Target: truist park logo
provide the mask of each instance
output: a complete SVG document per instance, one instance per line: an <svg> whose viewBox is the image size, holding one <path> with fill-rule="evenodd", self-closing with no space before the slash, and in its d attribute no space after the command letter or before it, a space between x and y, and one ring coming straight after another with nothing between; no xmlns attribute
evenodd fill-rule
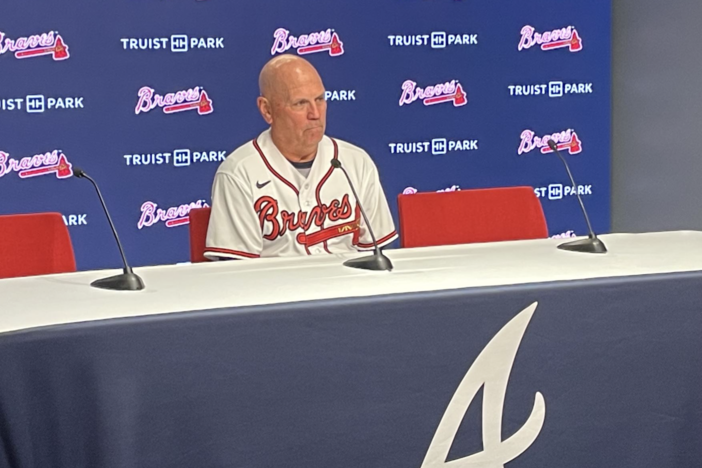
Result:
<svg viewBox="0 0 702 468"><path fill-rule="evenodd" d="M429 34L399 35L391 35L387 36L390 46L395 47L420 46L425 46L429 45L434 49L442 49L448 46L463 45L478 45L478 34L448 34L442 31L436 31Z"/></svg>
<svg viewBox="0 0 702 468"><path fill-rule="evenodd" d="M557 144L558 151L566 151L572 155L578 154L582 152L582 143L577 134L574 130L570 129L564 131L541 137L536 136L532 130L524 130L521 135L521 143L518 150L519 155L528 153L538 148L543 155L554 152L548 145L548 140L553 139Z"/></svg>
<svg viewBox="0 0 702 468"><path fill-rule="evenodd" d="M522 28L521 33L521 39L518 46L518 51L526 50L538 45L545 51L566 48L571 52L578 52L583 49L582 40L575 27L569 26L561 29L557 29L540 33L536 31L534 27L527 25Z"/></svg>
<svg viewBox="0 0 702 468"><path fill-rule="evenodd" d="M299 55L304 55L321 52L327 52L331 56L338 56L344 54L344 48L338 34L332 29L300 35L299 37L293 36L287 29L279 28L274 33L274 43L271 49L271 55L275 55L279 53L284 53L291 49L295 49Z"/></svg>
<svg viewBox="0 0 702 468"><path fill-rule="evenodd" d="M135 109L135 114L144 113L148 112L157 107L162 108L165 114L170 114L193 110L197 110L198 115L205 115L213 112L213 107L212 102L205 90L198 87L193 88L163 95L156 94L154 89L146 86L138 90L138 102Z"/></svg>
<svg viewBox="0 0 702 468"><path fill-rule="evenodd" d="M453 102L454 107L462 106L468 103L468 97L461 85L456 79L445 83L441 83L423 88L418 86L416 82L411 80L406 80L402 85L402 93L399 102L400 106L411 104L416 101L420 100L427 106L443 103Z"/></svg>
<svg viewBox="0 0 702 468"><path fill-rule="evenodd" d="M53 174L59 179L65 179L72 176L72 166L65 155L59 149L54 151L18 159L11 158L7 152L0 151L0 177L13 173L17 173L21 179L25 179L45 175Z"/></svg>
<svg viewBox="0 0 702 468"><path fill-rule="evenodd" d="M198 49L224 49L224 37L192 37L182 34L174 34L169 37L125 38L120 39L123 50L167 50L170 48L170 52L179 53L186 52Z"/></svg>
<svg viewBox="0 0 702 468"><path fill-rule="evenodd" d="M70 57L67 46L64 42L61 36L54 31L37 35L32 35L28 37L20 37L14 40L5 36L4 32L0 32L0 55L13 51L16 58L21 59L49 55L51 55L54 61L64 60Z"/></svg>
<svg viewBox="0 0 702 468"><path fill-rule="evenodd" d="M157 204L151 201L144 202L141 207L141 215L137 225L140 230L145 227L151 227L160 223L164 223L166 227L170 228L189 224L189 213L191 209L198 208L209 207L205 200L197 200L199 201L172 207L165 209L159 208Z"/></svg>

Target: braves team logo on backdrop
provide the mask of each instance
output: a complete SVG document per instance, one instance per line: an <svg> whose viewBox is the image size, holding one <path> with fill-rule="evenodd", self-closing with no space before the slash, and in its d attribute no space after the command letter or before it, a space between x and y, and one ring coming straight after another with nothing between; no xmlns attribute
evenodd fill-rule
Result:
<svg viewBox="0 0 702 468"><path fill-rule="evenodd" d="M156 203L149 201L144 202L141 207L141 216L137 225L139 230L145 227L150 227L160 222L164 222L167 227L175 227L189 224L189 213L191 209L198 208L209 207L205 200L198 200L198 201L169 208L164 210L158 207Z"/></svg>
<svg viewBox="0 0 702 468"><path fill-rule="evenodd" d="M298 37L291 35L287 29L279 28L274 33L274 43L271 49L271 55L285 52L292 48L296 50L299 55L304 55L321 52L328 52L330 56L338 56L344 54L343 42L340 40L338 35L333 29L301 35Z"/></svg>
<svg viewBox="0 0 702 468"><path fill-rule="evenodd" d="M556 143L559 151L567 151L572 155L582 153L582 143L577 134L573 129L568 130L558 133L541 137L536 136L534 131L528 130L524 130L521 135L521 143L518 150L519 155L530 152L535 149L540 149L542 154L552 153L553 151L548 145L549 139L553 139Z"/></svg>
<svg viewBox="0 0 702 468"><path fill-rule="evenodd" d="M139 99L135 109L135 114L148 112L157 107L161 107L164 113L169 114L193 110L197 110L198 115L204 115L212 113L213 109L212 102L203 88L197 87L187 90L183 90L173 93L169 93L164 96L155 93L153 88L145 86L138 91L138 95Z"/></svg>
<svg viewBox="0 0 702 468"><path fill-rule="evenodd" d="M453 102L454 107L458 107L467 104L468 98L461 85L457 80L425 87L426 88L419 87L415 81L407 80L402 84L402 94L398 104L401 106L412 103L421 99L425 106L449 102Z"/></svg>
<svg viewBox="0 0 702 468"><path fill-rule="evenodd" d="M583 49L582 40L575 27L571 26L541 33L536 32L534 27L527 25L522 28L521 33L522 37L519 43L518 50L520 51L528 49L536 45L540 45L542 50L546 51L555 49L568 48L570 52L577 52Z"/></svg>
<svg viewBox="0 0 702 468"><path fill-rule="evenodd" d="M436 193L462 191L461 190L459 185L452 185L452 186L441 189L435 191L438 192ZM414 194L419 193L417 189L414 187L407 187L403 190L402 194L405 195L410 195Z"/></svg>
<svg viewBox="0 0 702 468"><path fill-rule="evenodd" d="M20 37L14 40L6 37L4 33L0 31L0 55L10 52L14 52L16 58L21 59L47 55L51 55L54 61L69 59L68 47L64 42L62 38L59 34L52 31L38 35L32 35L28 37Z"/></svg>
<svg viewBox="0 0 702 468"><path fill-rule="evenodd" d="M18 160L9 157L8 153L0 151L0 178L10 173L15 172L23 179L52 174L61 179L72 177L72 166L65 155L59 149L54 151L23 158Z"/></svg>

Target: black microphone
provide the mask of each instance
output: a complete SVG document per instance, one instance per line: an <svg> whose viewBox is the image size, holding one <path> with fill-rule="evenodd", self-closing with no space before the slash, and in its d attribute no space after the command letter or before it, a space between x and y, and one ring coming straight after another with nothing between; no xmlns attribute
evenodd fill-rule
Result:
<svg viewBox="0 0 702 468"><path fill-rule="evenodd" d="M349 186L357 202L366 225L373 242L374 248L374 254L371 256L367 256L355 259L348 260L343 264L348 267L371 270L382 270L391 271L393 266L389 258L382 253L379 247L372 229L371 225L360 200L355 190L355 188L347 172L338 159L331 159L331 166L336 169L341 169L345 176Z"/></svg>
<svg viewBox="0 0 702 468"><path fill-rule="evenodd" d="M549 139L547 143L550 149L556 153L563 163L565 167L580 205L582 211L588 228L588 238L569 242L558 245L558 248L564 250L588 253L606 253L607 249L604 243L597 237L592 228L588 215L574 179L567 162L560 152L556 143L553 139Z"/></svg>
<svg viewBox="0 0 702 468"><path fill-rule="evenodd" d="M143 280L133 272L127 261L123 248L118 236L117 232L97 183L86 173L81 168L73 167L73 175L78 178L84 178L90 181L95 188L117 243L123 262L123 274L113 276L97 280L91 283L93 287L112 290L142 290L145 286Z"/></svg>

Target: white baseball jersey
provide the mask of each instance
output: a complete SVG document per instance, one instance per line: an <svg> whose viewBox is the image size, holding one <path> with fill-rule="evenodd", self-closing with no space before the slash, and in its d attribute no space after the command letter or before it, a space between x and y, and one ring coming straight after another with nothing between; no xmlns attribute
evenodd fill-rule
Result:
<svg viewBox="0 0 702 468"><path fill-rule="evenodd" d="M331 160L337 158L349 174L376 235L379 245L383 246L398 238L376 167L367 153L354 145L325 136L319 144L317 154L306 178L283 156L274 144L267 129L256 139L236 149L220 166L215 176L212 192L211 216L207 234L205 254L208 258L249 258L336 253L373 249L372 239L362 218L357 202L341 169L332 169Z"/></svg>

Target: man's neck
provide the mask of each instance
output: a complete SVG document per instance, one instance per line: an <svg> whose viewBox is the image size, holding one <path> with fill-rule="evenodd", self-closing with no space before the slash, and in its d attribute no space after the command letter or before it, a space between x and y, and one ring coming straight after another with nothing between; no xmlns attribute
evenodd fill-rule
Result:
<svg viewBox="0 0 702 468"><path fill-rule="evenodd" d="M316 157L318 144L306 150L298 151L291 150L286 147L283 142L281 142L278 140L273 132L271 132L271 138L274 144L283 156L288 160L295 163L300 163L307 162L312 160Z"/></svg>

